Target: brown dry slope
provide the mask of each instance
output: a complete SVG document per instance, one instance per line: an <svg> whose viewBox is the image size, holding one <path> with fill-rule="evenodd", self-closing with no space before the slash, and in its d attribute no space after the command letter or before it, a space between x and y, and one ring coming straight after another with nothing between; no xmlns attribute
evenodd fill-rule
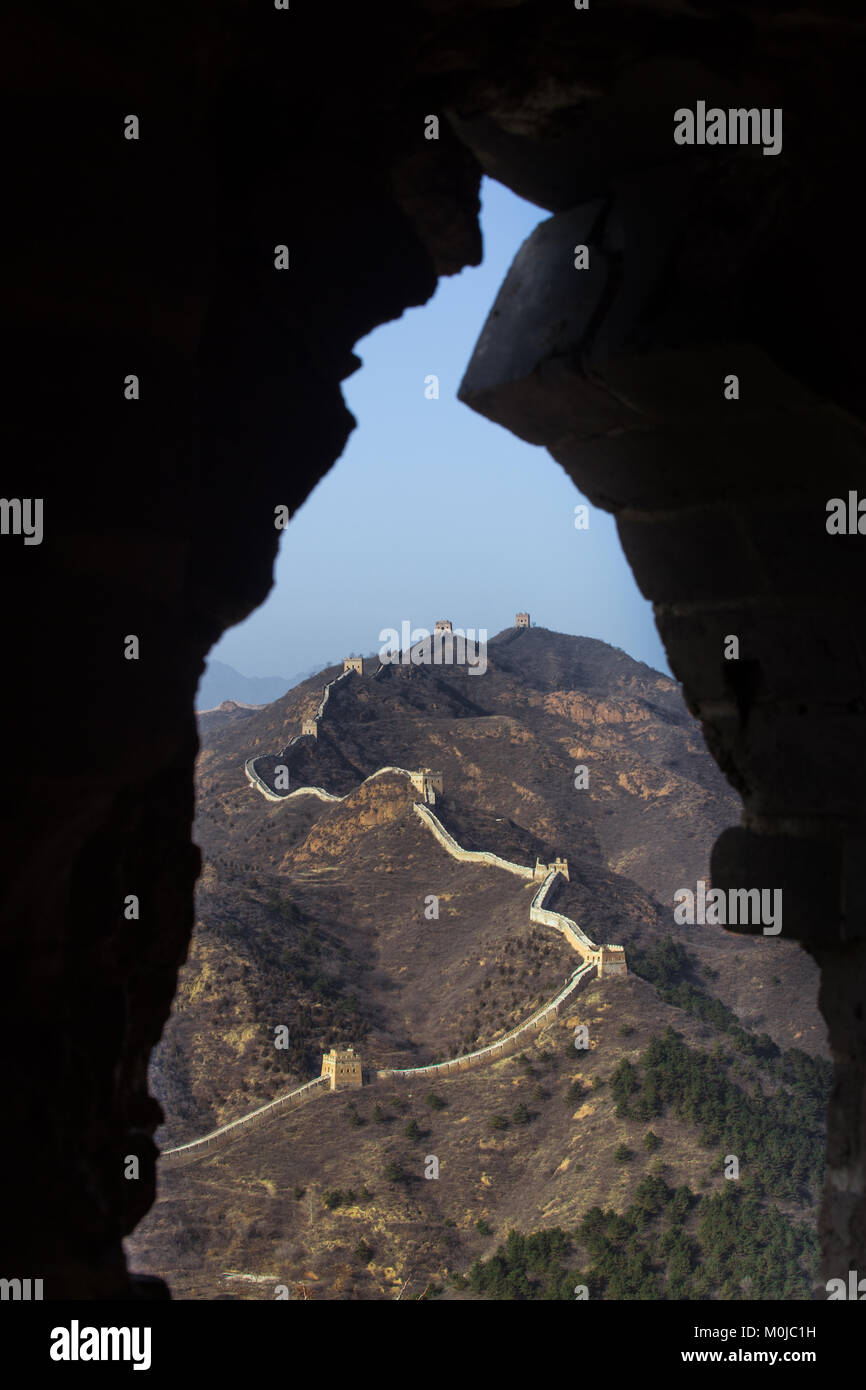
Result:
<svg viewBox="0 0 866 1390"><path fill-rule="evenodd" d="M288 1286L292 1296L332 1299L393 1299L409 1276L416 1296L432 1284L454 1299L473 1296L451 1284L479 1256L488 1256L510 1229L572 1228L593 1205L625 1209L647 1173L660 1174L672 1188L686 1183L694 1193L722 1193L726 1186L715 1149L705 1146L698 1131L668 1113L651 1122L660 1147L652 1156L643 1147L649 1124L618 1117L609 1084L619 1058L637 1058L651 1036L660 1036L670 1021L697 1050L709 1047L708 1030L661 1003L649 983L634 977L593 986L573 1011L552 1025L518 1056L434 1083L381 1083L359 1091L329 1093L189 1167L167 1170L161 1175L159 1202L134 1239L137 1265L169 1272L176 1297L275 1298L278 1284ZM775 1203L789 1218L811 1218L815 1192L798 1201ZM590 1028L590 1048L579 1054L573 1048L573 1028L580 1021ZM630 1163L618 1162L616 1151L625 1142L632 1156ZM721 1052L737 1067L735 1050L724 1043ZM437 1159L438 1178L430 1177L430 1157Z"/></svg>
<svg viewBox="0 0 866 1390"><path fill-rule="evenodd" d="M565 853L571 876L555 902L597 941L620 941L647 980L598 982L576 1011L594 1010L593 1048L585 1068L576 1067L564 1019L529 1050L549 1054L529 1087L526 1065L512 1059L447 1082L448 1110L429 1111L416 1087L406 1116L407 1092L323 1097L189 1168L163 1173L161 1200L132 1241L137 1267L159 1269L186 1296L256 1296L252 1279L223 1280L224 1268L300 1281L311 1269L323 1297L383 1297L412 1262L433 1279L479 1252L477 1199L496 1185L495 1221L527 1229L571 1221L594 1202L625 1202L632 1177L603 1159L625 1126L597 1096L565 1116L562 1092L603 1055L607 1074L634 1043L671 1022L695 1044L732 1047L730 1004L744 1025L784 1048L825 1049L811 962L794 944L673 924L672 894L705 874L709 845L738 812L672 682L599 642L533 629L493 639L484 676L445 667L393 667L374 680L375 661L336 686L314 739L283 749L317 707L329 671L262 709L211 727L201 738L197 835L205 857L193 947L153 1069L153 1085L167 1115L161 1142L180 1143L245 1112L318 1073L322 1048L353 1042L371 1066L417 1066L494 1040L554 994L577 961L557 932L528 925L529 886L500 870L454 862L412 813L417 794L399 774L363 780L383 766L441 768L446 785L435 811L462 846L489 849L520 864ZM704 1183L709 1160L689 1126L665 1115L665 1161L681 1178ZM243 768L249 756L271 786L278 754L290 767L291 786L318 785L347 798L335 803L304 795L272 803L250 787ZM379 1250L380 1261L362 1277L342 1248L352 1233ZM376 1199L325 1208L321 1193L365 1189ZM439 1154L442 1177L433 1183L414 1171L427 1153ZM668 934L688 955L664 956L663 980L654 951ZM408 1168L415 1163L408 1186L382 1177L390 1161ZM524 1097L533 1120L507 1119ZM274 1048L274 1028L289 1029L289 1048ZM589 788L573 785L578 762L589 770ZM424 1139L410 1141L404 1132L413 1118ZM485 1129L501 1110L509 1129ZM424 914L432 896L438 899L438 919ZM445 1152L456 1183L447 1185Z"/></svg>

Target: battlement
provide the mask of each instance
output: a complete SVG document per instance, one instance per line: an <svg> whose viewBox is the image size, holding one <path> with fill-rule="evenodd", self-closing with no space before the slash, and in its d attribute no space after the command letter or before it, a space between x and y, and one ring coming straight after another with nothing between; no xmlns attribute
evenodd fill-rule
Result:
<svg viewBox="0 0 866 1390"><path fill-rule="evenodd" d="M530 628L530 614L523 612L517 612L515 618L515 628Z"/></svg>
<svg viewBox="0 0 866 1390"><path fill-rule="evenodd" d="M355 1088L363 1086L363 1079L361 1059L352 1047L345 1049L331 1048L330 1052L323 1054L321 1076L329 1079L331 1091L346 1087Z"/></svg>
<svg viewBox="0 0 866 1390"><path fill-rule="evenodd" d="M410 781L415 790L419 792L429 804L435 804L435 796L437 792L441 795L444 791L444 778L442 772L435 772L428 768L423 769L409 773Z"/></svg>
<svg viewBox="0 0 866 1390"><path fill-rule="evenodd" d="M343 664L343 674L347 673L351 671L357 672L358 674L363 675L363 657L345 657Z"/></svg>
<svg viewBox="0 0 866 1390"><path fill-rule="evenodd" d="M550 872L555 872L560 873L567 881L569 878L568 861L557 856L553 861L547 864L543 863L540 859L537 859L533 873L533 880L544 880Z"/></svg>

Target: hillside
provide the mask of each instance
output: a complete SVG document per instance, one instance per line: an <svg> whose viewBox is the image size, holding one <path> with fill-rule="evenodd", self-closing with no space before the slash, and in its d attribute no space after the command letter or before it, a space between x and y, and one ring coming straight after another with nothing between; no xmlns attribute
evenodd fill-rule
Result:
<svg viewBox="0 0 866 1390"><path fill-rule="evenodd" d="M203 710L197 714L197 725L200 738L204 739L232 723L241 722L247 719L260 708L259 706L240 703L231 699L227 699L213 709Z"/></svg>
<svg viewBox="0 0 866 1390"><path fill-rule="evenodd" d="M133 1241L137 1268L169 1271L176 1297L274 1298L276 1284L286 1284L293 1298L356 1299L394 1298L408 1276L415 1298L432 1282L451 1300L478 1296L453 1284L468 1273L474 1259L489 1257L511 1229L572 1228L595 1206L626 1210L644 1177L653 1173L675 1188L686 1184L694 1193L723 1194L730 1186L719 1171L726 1138L709 1146L700 1130L668 1109L650 1121L618 1117L611 1082L622 1058L637 1061L649 1042L671 1023L697 1051L712 1047L712 1031L660 1002L650 984L633 977L592 987L577 1009L538 1037L522 1054L482 1070L429 1084L387 1085L331 1094L238 1140L228 1149L189 1167L165 1170L160 1179L160 1199ZM737 1084L772 1095L778 1084L722 1039L720 1046L726 1069ZM818 1193L811 1187L796 1200L774 1196L768 1207L789 1222L811 1224ZM572 1048L575 1023L588 1023L592 1046L580 1055ZM743 1179L762 1175L763 1163L743 1161ZM439 1179L424 1180L430 1154L439 1159ZM644 1143L649 1130L661 1141L650 1153ZM616 1157L623 1142L631 1154L625 1163Z"/></svg>
<svg viewBox="0 0 866 1390"><path fill-rule="evenodd" d="M625 1202L635 1183L600 1160L624 1125L597 1100L568 1114L533 1088L559 1094L579 1075L562 1033L588 1009L604 1034L604 1074L643 1040L672 1024L697 1046L743 1047L737 1027L766 1036L766 1046L826 1055L813 963L794 943L673 924L673 893L707 875L709 849L720 830L738 820L738 803L712 761L673 681L602 643L533 628L492 638L484 675L444 666L366 666L333 686L316 737L288 746L341 668L321 672L263 709L236 708L200 726L196 834L204 859L192 949L152 1072L152 1086L166 1113L162 1145L185 1142L318 1074L324 1048L353 1043L368 1067L418 1066L491 1043L554 995L579 961L559 933L528 923L532 885L491 867L456 863L412 812L419 795L399 773L364 780L383 767L434 768L445 776L435 813L464 848L489 850L523 865L566 855L570 881L560 881L555 904L598 942L622 942L633 970L626 980L598 980L530 1049L555 1056L526 1088L525 1065L513 1059L443 1082L454 1096L432 1130L462 1154L461 1192L486 1191L485 1164L496 1155L496 1232L511 1223L524 1232L576 1220L591 1205ZM270 1195L266 1225L285 1254L304 1225L288 1192L358 1187L361 1169L370 1171L376 1210L351 1217L370 1244L396 1221L406 1240L388 1237L387 1269L425 1258L431 1280L446 1261L440 1239L427 1233L424 1203L461 1231L461 1260L489 1249L470 1232L468 1208L440 1182L383 1190L379 1177L398 1123L373 1119L374 1109L410 1097L379 1085L353 1093L354 1121L345 1094L327 1095L189 1168L163 1172L160 1202L133 1238L137 1267L161 1268L188 1297L227 1295L216 1268L261 1266L266 1244L233 1240L224 1212L257 1224L256 1183ZM665 1161L681 1182L707 1184L707 1157L685 1123L667 1115ZM328 1297L342 1296L328 1261L341 1217L323 1207L313 1242L288 1261L298 1281L304 1264L322 1269ZM301 795L270 802L250 785L243 768L248 758L271 789L276 765L288 765L290 789L318 785L343 801ZM531 1129L513 1125L506 1139L483 1131L491 1114L512 1110L525 1093L541 1103ZM220 1228L210 1256L178 1253L188 1229ZM350 1281L358 1298L392 1296L386 1275ZM328 1162L316 1154L317 1138L335 1126ZM803 1194L790 1208L809 1218L815 1196ZM274 1028L289 1028L289 1048L274 1048ZM578 765L588 768L589 787L574 786ZM439 918L424 916L431 894L438 899ZM248 1280L227 1296L256 1296Z"/></svg>
<svg viewBox="0 0 866 1390"><path fill-rule="evenodd" d="M664 902L706 867L706 848L721 828L738 820L738 802L704 747L699 727L686 711L676 683L603 643L534 629L501 633L488 643L488 666L483 675L470 675L464 667L390 666L377 679L351 677L335 689L315 747L307 739L293 749L289 762L292 786L315 783L341 795L382 765L433 766L443 771L449 795L473 816L491 811L527 827L538 842L550 846L575 843ZM305 682L254 716L240 741L230 732L215 738L202 759L202 775L212 793L238 787L239 757L259 756L266 776L288 740L314 712L324 683L341 673L336 666ZM588 790L575 790L574 768L586 764L590 774Z"/></svg>

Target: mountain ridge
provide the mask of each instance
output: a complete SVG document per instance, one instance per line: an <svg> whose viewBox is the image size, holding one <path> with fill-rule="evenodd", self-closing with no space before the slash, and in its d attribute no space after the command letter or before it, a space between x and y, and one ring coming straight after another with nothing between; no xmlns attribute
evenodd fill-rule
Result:
<svg viewBox="0 0 866 1390"><path fill-rule="evenodd" d="M386 767L432 768L445 778L434 812L460 845L528 865L560 855L569 861L555 909L582 925L595 942L620 941L640 971L669 959L675 988L637 976L598 982L527 1048L533 1059L562 1048L563 1031L586 1018L596 1030L612 1007L621 1027L646 1040L648 1019L676 1026L695 1045L714 1036L728 1053L733 1024L766 1041L747 1046L797 1048L827 1055L814 965L795 943L674 925L672 893L706 873L711 842L739 813L739 802L717 771L675 682L600 642L532 629L491 639L484 675L439 666L393 666L373 679L377 660L333 685L314 737L295 738L322 703L322 686L342 675L339 665L308 678L272 704L200 731L195 836L203 851L196 929L173 1013L153 1060L152 1084L167 1116L158 1140L169 1145L193 1139L316 1077L326 1048L354 1044L368 1067L416 1067L491 1043L557 993L575 958L556 931L526 924L529 889L489 867L455 862L417 821L417 794L402 777L370 775ZM382 1128L372 1087L351 1097L335 1095L268 1123L260 1143L280 1151L294 1183L316 1181L314 1135L346 1124L347 1164L356 1143L367 1156L397 1152ZM582 1187L550 1208L546 1177L528 1178L521 1146L507 1143L497 1170L505 1205L533 1229L555 1211L574 1211ZM475 1098L483 1115L522 1074L513 1057L446 1083L449 1095ZM249 756L270 786L278 759L290 768L290 790L313 784L344 800L327 802L311 796L265 800L243 771ZM250 1135L219 1151L220 1171L248 1184L254 1171L276 1171ZM194 1220L183 1193L192 1190L219 1204L213 1157L203 1158L182 1178L169 1171L170 1191ZM694 1150L683 1129L664 1122L675 1171L696 1182ZM607 1150L619 1123L612 1108L593 1102L592 1132ZM580 1144L586 1106L576 1106L571 1141L551 1114L550 1144ZM601 1075L631 1049L608 1027ZM310 1267L327 1268L326 1247L295 1231ZM797 1031L785 1002L794 989L804 1000ZM157 1207L152 1230L174 1231L168 1208ZM359 1210L354 1217L371 1241L379 1226ZM573 772L580 761L589 770L589 787L576 789ZM565 1080L576 1075L574 1051L556 1067ZM289 1048L274 1049L274 1027L289 1028ZM494 1140L478 1136L480 1175ZM594 1162L586 1193L597 1192L604 1178ZM424 916L432 893L439 909L435 921ZM382 1212L396 1208L378 1184ZM289 1205L279 1221L295 1226Z"/></svg>
<svg viewBox="0 0 866 1390"><path fill-rule="evenodd" d="M263 705L278 699L295 685L301 677L266 676L262 677L244 675L228 664L213 658L208 658L196 692L195 703L196 712L211 712L225 701L231 700L239 704Z"/></svg>

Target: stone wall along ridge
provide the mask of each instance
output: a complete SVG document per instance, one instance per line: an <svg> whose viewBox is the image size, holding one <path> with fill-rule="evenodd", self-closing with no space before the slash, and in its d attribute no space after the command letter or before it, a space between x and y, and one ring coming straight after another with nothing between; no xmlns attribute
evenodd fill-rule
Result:
<svg viewBox="0 0 866 1390"><path fill-rule="evenodd" d="M499 1040L473 1052L442 1062L414 1068L376 1070L376 1079L403 1078L443 1075L459 1072L506 1055L518 1047L523 1039L539 1031L560 1012L565 1002L597 973L601 960L601 951L574 920L542 906L561 873L552 868L533 896L529 913L531 922L558 930L581 957L583 963L571 976L557 996ZM162 1162L179 1163L194 1159L233 1136L236 1129L262 1122L280 1109L301 1103L328 1085L328 1078L320 1077L197 1140L162 1152ZM460 862L483 864L509 872L527 881L534 880L534 868L520 865L487 851L470 851L463 849L426 805L415 802L414 811L448 853ZM305 787L283 796L275 795L256 773L254 758L244 764L250 784L272 801L282 801L298 795L315 795L329 801L345 801L350 793L340 797L316 787ZM414 785L417 774L389 764L364 779L361 785L387 774L403 775ZM341 676L327 686L320 711L324 708L330 686L337 683Z"/></svg>
<svg viewBox="0 0 866 1390"><path fill-rule="evenodd" d="M506 860L490 852L482 851L468 851L463 849L444 827L438 819L426 806L416 803L414 809L448 853L462 862L485 864L500 868L527 880L533 880L534 870Z"/></svg>
<svg viewBox="0 0 866 1390"><path fill-rule="evenodd" d="M526 1037L539 1031L561 1011L563 1005L579 988L590 980L596 969L594 962L588 962L575 971L562 991L551 1001L501 1039L478 1050L441 1063L436 1063L416 1068L377 1070L377 1079L399 1078L444 1075L465 1070L505 1055L516 1049Z"/></svg>
<svg viewBox="0 0 866 1390"><path fill-rule="evenodd" d="M263 1122L282 1109L294 1107L312 1098L318 1093L330 1090L327 1077L319 1076L251 1112L212 1131L198 1139L162 1151L160 1158L161 1163L178 1164L200 1157L209 1150L237 1137L240 1130L251 1127Z"/></svg>
<svg viewBox="0 0 866 1390"><path fill-rule="evenodd" d="M246 774L251 785L270 801L281 802L303 795L314 795L324 800L338 802L347 800L358 788L342 796L330 793L325 789L314 786L304 786L282 795L275 794L261 778L255 770L256 759L248 759L245 765ZM410 782L414 774L406 769L390 765L378 769L362 781L359 786L363 786L371 781L388 774L397 774L406 777Z"/></svg>

